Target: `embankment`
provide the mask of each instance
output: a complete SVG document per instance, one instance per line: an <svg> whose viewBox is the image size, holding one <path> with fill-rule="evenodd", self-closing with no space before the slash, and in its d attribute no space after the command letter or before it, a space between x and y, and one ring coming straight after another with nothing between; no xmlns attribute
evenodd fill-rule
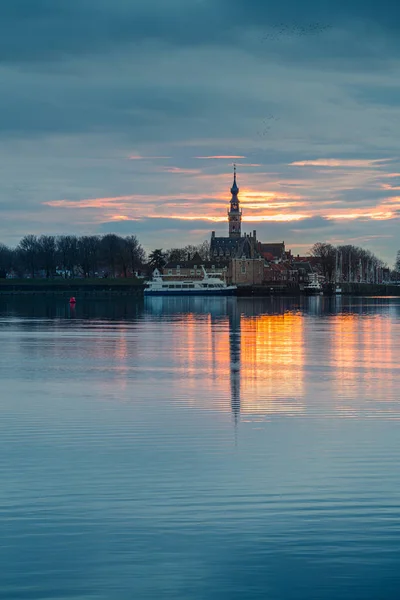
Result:
<svg viewBox="0 0 400 600"><path fill-rule="evenodd" d="M342 283L341 286L342 294L348 295L363 296L400 296L400 286L385 284L352 283Z"/></svg>
<svg viewBox="0 0 400 600"><path fill-rule="evenodd" d="M137 279L112 279L107 278L103 279L18 279L0 280L0 294L15 295L37 295L74 296L78 298L90 296L106 296L125 295L142 296L144 287L143 282Z"/></svg>

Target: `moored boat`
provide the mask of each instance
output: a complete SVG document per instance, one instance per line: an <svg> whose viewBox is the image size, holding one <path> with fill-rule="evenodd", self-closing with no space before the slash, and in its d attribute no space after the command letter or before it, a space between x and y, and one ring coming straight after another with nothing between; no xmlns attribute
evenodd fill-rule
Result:
<svg viewBox="0 0 400 600"><path fill-rule="evenodd" d="M307 283L304 287L304 293L308 295L322 295L323 293L323 287L316 273L314 273L310 276L308 284Z"/></svg>
<svg viewBox="0 0 400 600"><path fill-rule="evenodd" d="M181 280L163 279L161 273L156 269L154 272L151 280L147 282L144 292L145 296L168 296L172 295L187 296L226 296L235 294L237 287L233 285L227 285L225 281L215 276L209 276L202 266L203 274L203 278L198 280L180 279Z"/></svg>

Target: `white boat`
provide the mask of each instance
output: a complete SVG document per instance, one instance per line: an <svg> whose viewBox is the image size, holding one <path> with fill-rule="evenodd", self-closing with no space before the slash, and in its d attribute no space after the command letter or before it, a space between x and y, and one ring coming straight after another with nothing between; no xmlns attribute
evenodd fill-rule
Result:
<svg viewBox="0 0 400 600"><path fill-rule="evenodd" d="M226 296L235 294L237 287L233 285L227 285L225 281L217 277L209 276L202 266L203 274L203 279L199 280L193 280L185 279L175 280L171 279L167 280L162 277L160 272L156 269L153 273L152 279L146 285L144 292L145 296L170 296L174 295L185 296Z"/></svg>
<svg viewBox="0 0 400 600"><path fill-rule="evenodd" d="M321 282L320 282L317 274L313 272L309 278L309 282L304 287L304 293L310 295L322 295L323 293L323 288Z"/></svg>

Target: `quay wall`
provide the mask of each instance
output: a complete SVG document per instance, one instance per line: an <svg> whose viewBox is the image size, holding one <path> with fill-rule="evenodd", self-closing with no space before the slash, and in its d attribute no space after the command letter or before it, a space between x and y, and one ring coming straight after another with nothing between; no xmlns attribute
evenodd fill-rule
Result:
<svg viewBox="0 0 400 600"><path fill-rule="evenodd" d="M381 284L353 283L342 283L341 287L343 295L366 296L400 296L400 286ZM238 286L237 295L245 297L254 296L262 296L279 295L296 296L305 294L299 286L272 285L259 285L257 286L247 285ZM330 295L334 294L334 285L327 285L324 290L324 295Z"/></svg>
<svg viewBox="0 0 400 600"><path fill-rule="evenodd" d="M357 283L341 283L342 294L346 295L371 296L400 296L400 286L387 284L379 284Z"/></svg>
<svg viewBox="0 0 400 600"><path fill-rule="evenodd" d="M11 280L0 280L0 295L46 295L63 296L68 297L73 296L77 297L99 296L112 296L125 295L142 296L144 288L143 282L139 280L129 279L103 279L87 280L83 279L79 280L49 280L37 279Z"/></svg>

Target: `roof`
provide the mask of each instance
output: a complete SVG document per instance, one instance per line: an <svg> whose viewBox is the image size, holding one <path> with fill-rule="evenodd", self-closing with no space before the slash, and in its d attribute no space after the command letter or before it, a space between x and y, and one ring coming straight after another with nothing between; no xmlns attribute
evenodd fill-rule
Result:
<svg viewBox="0 0 400 600"><path fill-rule="evenodd" d="M293 267L298 270L302 270L306 272L306 273L310 273L314 271L313 270L310 262L298 261L294 261L293 263Z"/></svg>
<svg viewBox="0 0 400 600"><path fill-rule="evenodd" d="M260 241L259 246L259 251L264 257L266 253L267 254L271 254L274 258L281 258L285 251L285 246L284 242L276 243L261 243Z"/></svg>
<svg viewBox="0 0 400 600"><path fill-rule="evenodd" d="M210 251L211 249L212 251L214 246L218 248L228 249L237 248L238 245L241 239L241 238L219 237L215 237L211 239Z"/></svg>
<svg viewBox="0 0 400 600"><path fill-rule="evenodd" d="M231 257L240 258L244 256L247 258L253 258L256 254L252 240L254 239L248 236L238 237L240 238L218 237L211 238L210 252L211 256L216 252L217 254L227 255Z"/></svg>

